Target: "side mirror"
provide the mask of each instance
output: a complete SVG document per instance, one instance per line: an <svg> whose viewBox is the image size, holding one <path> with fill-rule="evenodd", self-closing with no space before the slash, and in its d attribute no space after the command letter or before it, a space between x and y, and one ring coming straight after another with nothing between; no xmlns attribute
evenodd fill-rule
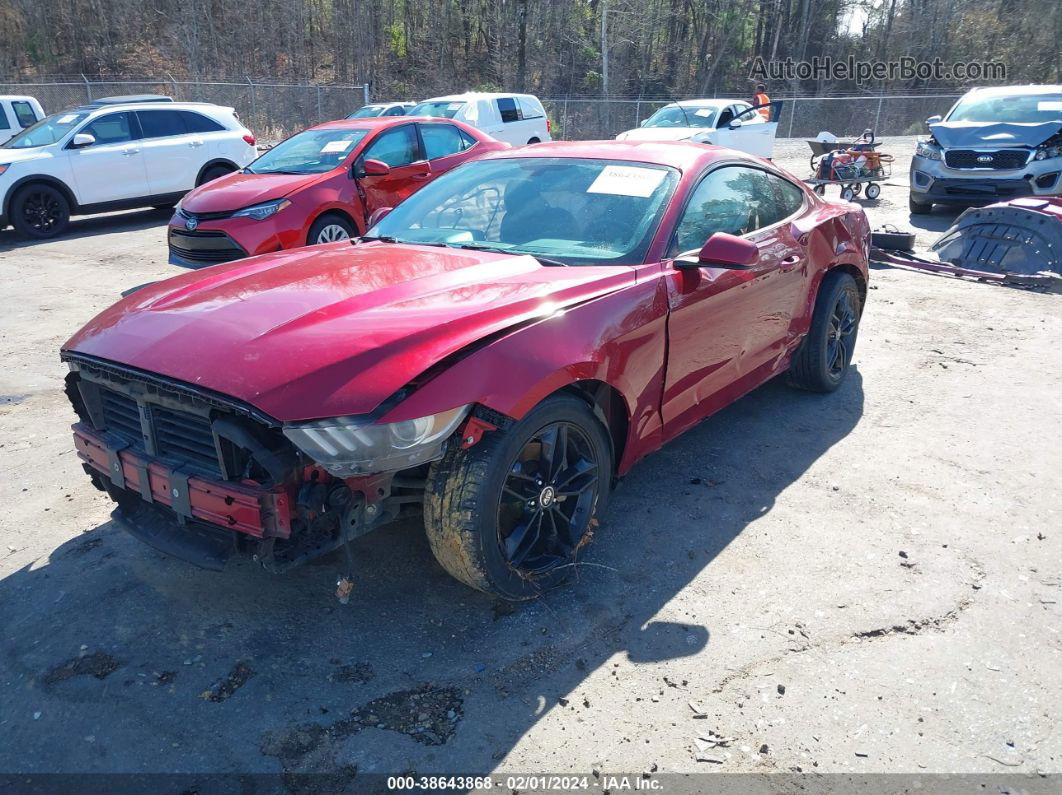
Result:
<svg viewBox="0 0 1062 795"><path fill-rule="evenodd" d="M364 176L385 176L390 173L391 169L389 165L382 161L373 159L367 159L362 163L361 172Z"/></svg>
<svg viewBox="0 0 1062 795"><path fill-rule="evenodd" d="M942 115L932 115L926 119L926 124L931 125L936 123L940 123L942 120Z"/></svg>
<svg viewBox="0 0 1062 795"><path fill-rule="evenodd" d="M642 119L639 123L639 127L641 127L645 126L648 120L649 119Z"/></svg>
<svg viewBox="0 0 1062 795"><path fill-rule="evenodd" d="M382 219L392 211L393 207L380 207L372 212L368 220L367 229L371 228L381 221Z"/></svg>
<svg viewBox="0 0 1062 795"><path fill-rule="evenodd" d="M740 270L748 270L759 261L760 255L759 249L754 243L733 235L719 232L712 235L696 255L696 260L683 254L673 262L677 269L688 270L703 267L716 267Z"/></svg>
<svg viewBox="0 0 1062 795"><path fill-rule="evenodd" d="M729 122L728 129L736 129L742 127L742 120L739 118L735 118Z"/></svg>
<svg viewBox="0 0 1062 795"><path fill-rule="evenodd" d="M95 137L87 133L78 133L74 136L71 144L72 148L81 148L93 145L96 141Z"/></svg>

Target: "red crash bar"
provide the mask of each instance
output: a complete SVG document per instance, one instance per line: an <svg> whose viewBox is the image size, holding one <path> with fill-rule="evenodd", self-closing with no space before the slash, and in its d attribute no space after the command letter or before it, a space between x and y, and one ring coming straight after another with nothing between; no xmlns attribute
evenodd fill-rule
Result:
<svg viewBox="0 0 1062 795"><path fill-rule="evenodd" d="M125 449L117 450L108 447L104 438L82 423L73 425L75 447L81 460L111 479L115 485L140 494L146 501L169 507L181 516L206 522L256 537L289 537L291 529L291 503L289 495L281 490L267 490L257 486L210 481L197 476L189 476Z"/></svg>

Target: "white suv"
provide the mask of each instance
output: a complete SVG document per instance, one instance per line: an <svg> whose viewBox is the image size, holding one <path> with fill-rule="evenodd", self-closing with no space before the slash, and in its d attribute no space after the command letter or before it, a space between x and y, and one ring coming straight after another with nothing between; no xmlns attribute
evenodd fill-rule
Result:
<svg viewBox="0 0 1062 795"><path fill-rule="evenodd" d="M191 188L248 165L256 157L255 136L239 122L233 109L204 103L176 103L165 97L110 97L51 116L30 127L0 147L0 230L10 223L22 236L48 238L64 232L71 214L86 214L141 207L173 205Z"/></svg>
<svg viewBox="0 0 1062 795"><path fill-rule="evenodd" d="M535 96L522 94L481 93L469 92L464 94L439 97L422 101L407 111L406 115L449 118L464 122L486 133L496 139L517 146L550 141L551 124L541 103Z"/></svg>

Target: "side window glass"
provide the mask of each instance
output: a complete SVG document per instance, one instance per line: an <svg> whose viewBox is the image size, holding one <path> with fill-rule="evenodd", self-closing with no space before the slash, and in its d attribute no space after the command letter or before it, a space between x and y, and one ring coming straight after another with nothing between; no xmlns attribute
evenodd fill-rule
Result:
<svg viewBox="0 0 1062 795"><path fill-rule="evenodd" d="M392 108L388 110L386 115L391 116L401 116L405 115L405 108L398 106Z"/></svg>
<svg viewBox="0 0 1062 795"><path fill-rule="evenodd" d="M520 114L515 99L508 97L503 98L499 98L496 102L502 121L506 123L520 121Z"/></svg>
<svg viewBox="0 0 1062 795"><path fill-rule="evenodd" d="M12 108L18 122L22 128L27 128L35 124L38 120L32 107L28 102L22 101L13 101Z"/></svg>
<svg viewBox="0 0 1062 795"><path fill-rule="evenodd" d="M804 195L802 190L785 179L772 175L766 175L774 190L779 216L778 221L797 213L804 205Z"/></svg>
<svg viewBox="0 0 1062 795"><path fill-rule="evenodd" d="M94 145L113 144L127 142L133 140L132 129L132 112L121 112L111 114L95 119L78 132L91 134L97 140Z"/></svg>
<svg viewBox="0 0 1062 795"><path fill-rule="evenodd" d="M775 194L765 172L743 167L723 167L712 172L696 187L678 224L672 248L672 255L700 248L713 233L721 232L741 236L779 220Z"/></svg>
<svg viewBox="0 0 1062 795"><path fill-rule="evenodd" d="M143 138L148 139L170 137L187 134L186 128L179 112L171 110L137 111Z"/></svg>
<svg viewBox="0 0 1062 795"><path fill-rule="evenodd" d="M733 120L734 116L732 109L732 107L727 107L721 111L717 124L717 128L724 128Z"/></svg>
<svg viewBox="0 0 1062 795"><path fill-rule="evenodd" d="M424 147L426 159L432 160L457 153L466 148L457 128L449 124L434 123L420 125L420 129Z"/></svg>
<svg viewBox="0 0 1062 795"><path fill-rule="evenodd" d="M545 115L544 110L540 105L536 105L531 99L522 99L518 102L520 110L520 115L523 120L543 117Z"/></svg>
<svg viewBox="0 0 1062 795"><path fill-rule="evenodd" d="M0 102L0 130L6 130L11 128L8 120L6 111L2 102Z"/></svg>
<svg viewBox="0 0 1062 795"><path fill-rule="evenodd" d="M462 140L462 151L466 150L477 144L479 142L472 136L463 130L457 130Z"/></svg>
<svg viewBox="0 0 1062 795"><path fill-rule="evenodd" d="M418 143L413 123L385 132L369 145L362 159L373 159L381 161L393 168L410 164L420 159Z"/></svg>
<svg viewBox="0 0 1062 795"><path fill-rule="evenodd" d="M189 133L199 133L225 131L224 127L215 121L206 117L201 114L189 111L180 111L179 114L186 128Z"/></svg>

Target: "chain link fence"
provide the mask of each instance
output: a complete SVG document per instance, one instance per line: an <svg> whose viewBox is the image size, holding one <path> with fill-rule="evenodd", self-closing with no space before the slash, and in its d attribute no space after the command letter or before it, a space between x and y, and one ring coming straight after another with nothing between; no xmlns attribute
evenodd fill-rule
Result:
<svg viewBox="0 0 1062 795"><path fill-rule="evenodd" d="M244 122L261 140L273 142L315 123L342 118L369 101L369 84L332 85L244 81L181 81L170 78L115 80L92 80L82 77L50 82L20 83L0 83L0 94L28 94L37 97L49 114L105 96L128 94L166 94L180 101L203 101L235 108ZM839 136L855 135L870 127L880 136L924 133L924 119L933 114L944 113L961 94L911 95L783 98L777 137L813 137L825 129ZM573 140L605 140L636 126L673 99L610 99L573 97L542 99L554 126L554 138Z"/></svg>
<svg viewBox="0 0 1062 795"><path fill-rule="evenodd" d="M179 101L199 101L235 108L244 124L265 141L275 141L313 124L345 117L368 101L369 85L326 85L244 81L180 81L172 79L112 80L101 81L82 78L59 82L17 83L0 83L0 94L27 94L37 98L50 114L106 96L141 94L163 94Z"/></svg>
<svg viewBox="0 0 1062 795"><path fill-rule="evenodd" d="M870 127L879 136L925 133L924 120L932 114L944 114L961 94L938 94L934 95L895 95L848 97L783 98L777 137L812 138L822 131L828 131L840 137L858 135ZM572 140L596 140L612 138L619 133L639 126L640 122L674 100L668 99L618 99L576 98L543 99L549 116L554 124L554 137Z"/></svg>

